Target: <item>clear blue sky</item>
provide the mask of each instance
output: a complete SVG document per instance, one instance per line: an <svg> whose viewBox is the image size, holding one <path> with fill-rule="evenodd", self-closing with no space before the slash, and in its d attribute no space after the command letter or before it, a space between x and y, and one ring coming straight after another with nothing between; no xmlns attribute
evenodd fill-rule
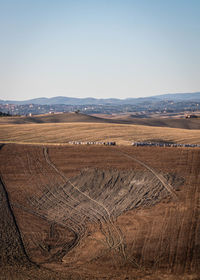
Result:
<svg viewBox="0 0 200 280"><path fill-rule="evenodd" d="M200 0L53 0L0 0L0 99L12 99L19 100L39 97L43 96L48 97L58 96L107 98L112 97L121 98L147 96L167 93L200 91Z"/></svg>

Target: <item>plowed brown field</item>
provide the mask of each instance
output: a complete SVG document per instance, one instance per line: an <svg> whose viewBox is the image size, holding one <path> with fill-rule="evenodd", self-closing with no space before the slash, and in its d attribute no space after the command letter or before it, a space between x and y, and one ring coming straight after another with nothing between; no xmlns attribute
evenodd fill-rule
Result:
<svg viewBox="0 0 200 280"><path fill-rule="evenodd" d="M200 259L199 211L200 173L200 148L171 148L118 146L114 147L98 146L39 146L7 144L2 147L0 155L1 185L1 200L2 204L0 224L2 238L0 242L2 255L1 261L2 273L0 279L151 279L199 279L200 275L199 263Z"/></svg>

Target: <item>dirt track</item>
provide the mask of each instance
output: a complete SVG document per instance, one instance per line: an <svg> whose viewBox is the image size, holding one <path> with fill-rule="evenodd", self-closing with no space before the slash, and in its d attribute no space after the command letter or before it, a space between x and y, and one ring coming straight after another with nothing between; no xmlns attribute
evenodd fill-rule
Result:
<svg viewBox="0 0 200 280"><path fill-rule="evenodd" d="M68 273L78 273L84 277L94 278L123 279L124 275L130 279L135 275L144 276L146 272L153 273L157 271L168 274L193 275L198 275L199 249L199 243L200 237L198 233L199 219L200 149L153 148L145 147L141 149L136 147L93 147L83 146L51 147L47 150L40 147L17 145L5 145L1 152L1 171L10 200L28 257L41 266Z"/></svg>

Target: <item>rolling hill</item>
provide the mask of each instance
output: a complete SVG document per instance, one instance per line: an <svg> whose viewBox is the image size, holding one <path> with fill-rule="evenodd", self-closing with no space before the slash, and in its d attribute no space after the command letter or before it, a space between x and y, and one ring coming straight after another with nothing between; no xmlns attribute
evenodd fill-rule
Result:
<svg viewBox="0 0 200 280"><path fill-rule="evenodd" d="M51 123L71 123L75 122L86 123L103 123L130 124L150 126L161 127L181 128L186 129L200 129L200 118L195 119L175 118L135 118L134 116L130 115L123 116L119 115L114 118L106 118L106 114L104 117L93 116L79 113L65 113L61 114L55 114L37 115L29 117L22 116L20 117L16 116L10 117L0 117L0 124L26 124L30 123L34 124Z"/></svg>
<svg viewBox="0 0 200 280"><path fill-rule="evenodd" d="M37 124L48 123L65 123L72 122L70 123L77 122L96 123L115 122L115 121L103 119L104 118L99 118L97 117L84 114L76 113L63 113L59 114L55 114L37 115L29 117L22 116L20 117L16 116L10 117L1 117L0 120L0 124L6 123L19 124L33 123Z"/></svg>

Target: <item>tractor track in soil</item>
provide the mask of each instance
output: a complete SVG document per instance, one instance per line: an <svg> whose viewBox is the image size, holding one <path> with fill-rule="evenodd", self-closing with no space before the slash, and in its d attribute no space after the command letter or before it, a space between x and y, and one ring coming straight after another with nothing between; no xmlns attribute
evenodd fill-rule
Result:
<svg viewBox="0 0 200 280"><path fill-rule="evenodd" d="M75 154L78 159L78 152L82 147L76 149L72 147L62 148L66 155L70 154L69 159L63 156L63 164L59 163L59 155L54 156L53 151L57 148L35 147L30 153L28 148L18 149L16 155L14 150L5 164L9 170L9 165L13 166L13 176L9 182L10 175L3 170L2 175L7 185L11 208L16 217L16 221L21 234L21 239L29 257L29 249L32 256L40 250L43 257L38 263L47 267L50 263L55 268L57 261L67 257L64 264L60 263L60 268L65 266L75 271L76 269L92 275L90 267L95 267L96 263L100 263L109 256L113 267L128 265L125 275L129 275L131 265L141 271L150 266L156 271L165 268L168 273L185 273L198 271L199 252L197 247L199 238L198 226L199 222L199 175L198 167L200 163L198 151L192 151L184 149L176 149L177 155L177 166L173 163L174 155L169 148L170 160L169 164L164 161L160 164L150 159L150 149L146 149L147 155L137 148L137 153L127 153L128 148L111 148L109 156L122 161L130 163L130 170L133 165L133 171L125 173L120 173L114 169L106 171L102 168L99 172L92 168L90 164L86 164L86 169L82 171L79 165L75 165L76 159L72 160L72 168L70 160ZM76 263L78 256L87 250L86 244L90 245L89 239L101 249L83 262L83 257L80 263ZM24 212L24 219L36 216L33 226L30 218L30 225L32 232L26 229L26 225L22 226L23 219L19 216ZM163 151L164 155L157 154L154 159L166 157L166 150L158 149ZM35 226L45 221L48 226L44 225L41 229ZM178 181L182 184L178 193L176 185ZM74 234L68 236L64 229ZM106 190L102 192L101 184L105 186ZM16 177L16 192L13 183ZM91 149L83 146L83 151ZM158 204L164 197L164 203ZM24 239L32 241L30 245ZM170 172L174 173L175 177L171 177ZM70 174L69 179L64 174ZM176 178L176 172L180 178ZM64 171L69 169L70 173ZM92 250L90 246L88 253ZM77 173L73 172L74 167ZM132 183L135 189L131 188ZM49 244L53 244L50 249ZM96 267L100 272L100 267Z"/></svg>
<svg viewBox="0 0 200 280"><path fill-rule="evenodd" d="M54 255L50 258L44 262L41 262L40 265L44 264L45 263L57 260L62 259L63 256L68 253L68 251L73 249L78 243L80 239L76 232L71 227L67 227L65 223L60 223L54 220L49 220L45 215L39 214L39 213L25 207L16 203L11 203L12 207L15 207L21 210L30 214L38 217L46 221L49 225L51 228L52 223L57 224L55 225L60 225L73 232L75 236L75 238L69 247L69 245L68 243L64 244L62 244L63 250L62 248L62 252L60 252ZM38 244L36 240L36 246L38 246ZM37 240L39 239L37 238L34 239ZM67 250L65 249L67 246Z"/></svg>
<svg viewBox="0 0 200 280"><path fill-rule="evenodd" d="M106 207L103 204L92 198L90 196L83 192L78 188L67 178L65 176L62 172L58 170L56 166L50 160L47 147L44 147L43 152L44 152L44 156L48 164L66 181L64 182L69 182L72 187L85 197L90 201L94 202L95 204L99 206L104 210L107 215L107 217L105 217L102 215L105 219L108 233L108 236L106 233L106 240L109 247L109 248L114 249L115 249L119 248L121 251L125 259L126 257L124 249L123 237L122 235L116 227L113 221L112 220L110 213Z"/></svg>
<svg viewBox="0 0 200 280"><path fill-rule="evenodd" d="M16 219L12 208L12 205L9 200L9 196L7 191L6 188L5 181L4 183L3 178L0 172L0 184L2 188L6 201L8 209L9 212L12 218L14 226L16 230L18 236L19 242L19 244L24 255L27 260L30 264L36 265L29 257L26 251L26 249L24 245L22 236Z"/></svg>
<svg viewBox="0 0 200 280"><path fill-rule="evenodd" d="M178 200L178 198L172 186L168 183L166 181L164 177L158 173L153 169L149 166L143 162L136 158L131 155L131 156L128 154L124 152L120 152L122 155L133 160L143 166L151 172L162 184L165 188L172 196L177 202Z"/></svg>

